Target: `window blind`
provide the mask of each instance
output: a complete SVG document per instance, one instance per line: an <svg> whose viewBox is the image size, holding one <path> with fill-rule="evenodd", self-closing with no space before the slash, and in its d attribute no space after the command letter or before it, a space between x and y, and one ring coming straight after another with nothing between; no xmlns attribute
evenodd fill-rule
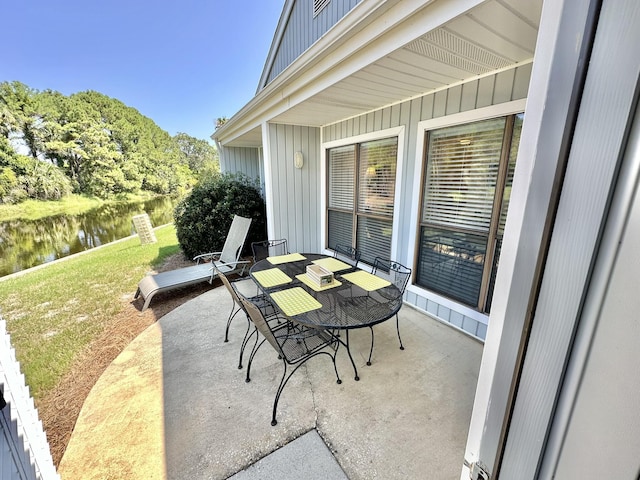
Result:
<svg viewBox="0 0 640 480"><path fill-rule="evenodd" d="M395 181L397 150L397 138L389 138L360 144L360 152L358 178L359 183L358 212L392 217L394 208Z"/></svg>
<svg viewBox="0 0 640 480"><path fill-rule="evenodd" d="M368 264L373 265L376 257L381 257L384 259L389 259L391 250L392 226L392 219L385 220L374 218L359 216L358 219L356 248L361 252L361 260Z"/></svg>
<svg viewBox="0 0 640 480"><path fill-rule="evenodd" d="M391 253L391 243L394 207L396 166L397 162L398 144L397 136L363 143L333 148L328 151L328 197L327 220L328 224L327 239L328 248L332 248L338 243L354 246L361 252L361 260L372 265L377 255L389 260Z"/></svg>
<svg viewBox="0 0 640 480"><path fill-rule="evenodd" d="M352 245L353 227L353 214L337 211L328 210L328 248L333 249L336 244Z"/></svg>
<svg viewBox="0 0 640 480"><path fill-rule="evenodd" d="M431 132L429 136L427 173L425 179L425 192L422 209L422 222L433 225L438 225L486 233L490 226L496 182L498 174L505 122L504 117L469 124L445 128Z"/></svg>
<svg viewBox="0 0 640 480"><path fill-rule="evenodd" d="M355 146L351 145L344 147L334 148L329 151L329 181L328 204L330 208L349 210L353 210L354 203L355 175Z"/></svg>

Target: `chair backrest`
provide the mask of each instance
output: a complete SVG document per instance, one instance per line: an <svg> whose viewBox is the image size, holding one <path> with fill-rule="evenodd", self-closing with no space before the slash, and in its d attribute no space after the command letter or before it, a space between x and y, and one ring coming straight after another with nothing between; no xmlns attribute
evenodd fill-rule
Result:
<svg viewBox="0 0 640 480"><path fill-rule="evenodd" d="M240 257L252 220L250 218L246 218L235 215L230 228L220 256L220 261L224 263L233 263L238 261Z"/></svg>
<svg viewBox="0 0 640 480"><path fill-rule="evenodd" d="M212 262L213 267L217 275L221 280L223 284L227 289L233 300L239 307L243 308L243 304L242 304L237 292L230 282L228 278L223 272L218 269L214 262Z"/></svg>
<svg viewBox="0 0 640 480"><path fill-rule="evenodd" d="M379 257L375 257L372 273L384 278L395 284L402 294L403 294L411 275L412 270L409 268L397 262Z"/></svg>
<svg viewBox="0 0 640 480"><path fill-rule="evenodd" d="M336 244L334 247L334 258L338 258L345 261L354 267L357 267L360 259L361 254L359 250L348 245L340 244Z"/></svg>
<svg viewBox="0 0 640 480"><path fill-rule="evenodd" d="M263 314L259 308L240 293L237 294L243 306L244 311L247 313L250 319L254 324L259 332L272 346L278 353L281 357L286 359L285 353L276 339Z"/></svg>
<svg viewBox="0 0 640 480"><path fill-rule="evenodd" d="M258 242L253 242L251 245L254 263L271 256L283 255L288 254L287 241L286 239L278 239L276 240L266 240Z"/></svg>

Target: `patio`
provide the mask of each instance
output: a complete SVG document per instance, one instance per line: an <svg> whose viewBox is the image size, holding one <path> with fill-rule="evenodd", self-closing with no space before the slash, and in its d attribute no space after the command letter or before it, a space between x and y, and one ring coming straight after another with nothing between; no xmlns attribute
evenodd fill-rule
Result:
<svg viewBox="0 0 640 480"><path fill-rule="evenodd" d="M63 479L152 478L226 479L238 473L237 479L260 478L421 478L452 479L460 476L483 344L405 305L399 312L405 351L399 349L393 320L376 326L376 347L372 366L366 367L370 337L368 329L351 333L351 347L362 380L356 382L346 353L338 353L338 367L343 384L336 384L331 363L322 357L311 361L293 376L280 399L277 427L270 426L271 405L283 366L271 349L263 348L254 361L251 383L244 383L244 370L237 370L239 346L247 323L241 317L232 324L229 343L223 343L224 327L232 303L228 293L220 286L179 307L143 332L108 368L88 396L58 471ZM243 287L255 292L255 286L248 280ZM313 477L314 468L323 477Z"/></svg>

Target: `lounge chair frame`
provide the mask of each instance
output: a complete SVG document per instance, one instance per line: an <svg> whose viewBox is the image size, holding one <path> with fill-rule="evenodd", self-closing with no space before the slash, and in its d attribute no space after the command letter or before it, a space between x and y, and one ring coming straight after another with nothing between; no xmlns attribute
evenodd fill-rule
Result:
<svg viewBox="0 0 640 480"><path fill-rule="evenodd" d="M140 296L145 300L141 311L145 311L154 296L159 293L207 281L211 284L216 276L216 272L212 265L212 263L221 271L227 274L239 272L243 275L249 262L239 260L251 223L251 219L235 215L228 234L221 252L206 253L195 257L196 265L165 272L145 276L139 283L134 299Z"/></svg>

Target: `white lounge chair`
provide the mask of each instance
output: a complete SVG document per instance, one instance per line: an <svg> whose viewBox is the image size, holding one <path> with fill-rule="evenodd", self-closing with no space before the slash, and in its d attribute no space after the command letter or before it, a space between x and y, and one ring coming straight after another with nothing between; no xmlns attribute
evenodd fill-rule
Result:
<svg viewBox="0 0 640 480"><path fill-rule="evenodd" d="M197 261L197 265L145 276L139 283L134 299L140 296L145 300L142 311L147 308L153 296L157 293L207 281L211 284L217 273L210 262L214 263L218 269L226 274L230 274L239 271L243 273L249 261L240 261L240 257L251 223L251 219L235 215L233 220L222 251L199 255L193 259Z"/></svg>

